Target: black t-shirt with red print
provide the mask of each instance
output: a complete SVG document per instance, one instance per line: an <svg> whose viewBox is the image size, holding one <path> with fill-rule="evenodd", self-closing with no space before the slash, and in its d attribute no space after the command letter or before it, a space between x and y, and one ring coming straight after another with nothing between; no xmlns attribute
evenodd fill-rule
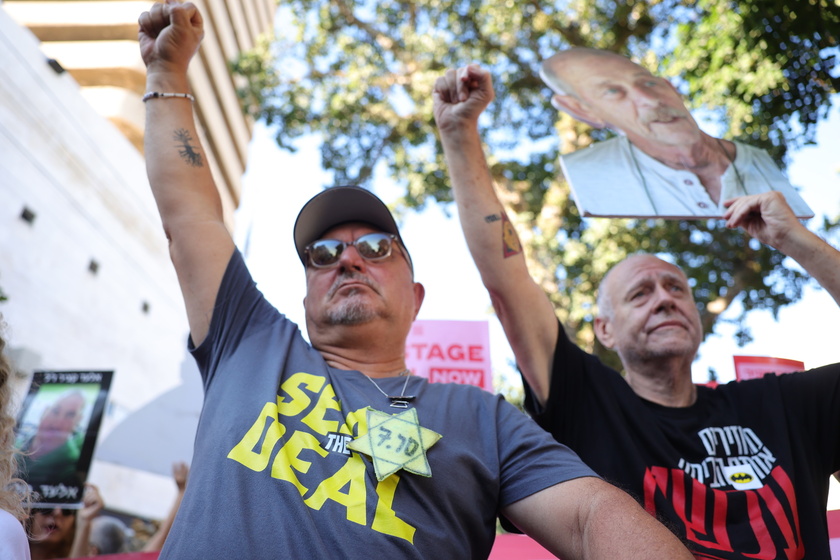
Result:
<svg viewBox="0 0 840 560"><path fill-rule="evenodd" d="M699 385L697 403L687 408L665 407L639 398L619 374L573 344L561 328L555 355L549 399L541 411L530 393L525 404L539 424L572 449L601 476L635 496L652 513L682 538L699 559L826 559L830 557L825 510L831 473L840 470L840 363L804 372L720 385L714 389Z"/></svg>

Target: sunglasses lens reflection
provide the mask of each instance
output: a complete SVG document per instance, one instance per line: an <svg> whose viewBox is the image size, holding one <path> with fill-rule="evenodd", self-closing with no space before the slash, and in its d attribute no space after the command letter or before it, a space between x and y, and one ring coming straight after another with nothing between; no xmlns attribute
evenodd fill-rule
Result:
<svg viewBox="0 0 840 560"><path fill-rule="evenodd" d="M309 254L312 264L317 267L323 267L328 266L337 262L345 245L339 241L333 240L319 240L309 246Z"/></svg>
<svg viewBox="0 0 840 560"><path fill-rule="evenodd" d="M349 245L353 245L364 259L371 261L378 261L390 257L393 240L392 235L377 233L371 233L362 236L350 243L329 239L318 240L309 245L307 249L311 264L317 268L329 267L337 263L345 248Z"/></svg>
<svg viewBox="0 0 840 560"><path fill-rule="evenodd" d="M356 242L356 246L361 255L368 260L380 260L385 258L390 255L391 247L391 238L385 235L379 234L371 234L360 237Z"/></svg>

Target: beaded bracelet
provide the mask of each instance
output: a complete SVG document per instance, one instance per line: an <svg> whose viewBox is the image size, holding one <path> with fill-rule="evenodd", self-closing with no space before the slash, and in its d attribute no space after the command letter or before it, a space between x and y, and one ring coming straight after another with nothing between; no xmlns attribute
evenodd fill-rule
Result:
<svg viewBox="0 0 840 560"><path fill-rule="evenodd" d="M184 98L194 102L195 100L194 96L188 93L174 93L152 92L148 92L143 95L142 100L144 103L150 99L161 98Z"/></svg>

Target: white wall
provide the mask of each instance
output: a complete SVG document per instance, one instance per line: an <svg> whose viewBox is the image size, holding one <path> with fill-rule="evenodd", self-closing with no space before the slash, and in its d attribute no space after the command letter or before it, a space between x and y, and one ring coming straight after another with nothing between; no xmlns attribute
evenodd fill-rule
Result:
<svg viewBox="0 0 840 560"><path fill-rule="evenodd" d="M80 96L79 87L67 73L57 74L48 66L35 38L11 20L0 5L0 286L10 299L0 305L9 344L22 369L113 369L116 373L90 479L100 487L108 508L151 517L164 517L176 489L169 476L172 459L191 459L193 437L200 401L200 389L194 367L185 350L187 328L183 305L160 222L148 185L142 155ZM36 215L31 225L20 217L25 207ZM92 259L100 265L96 275L88 269ZM25 390L29 380L21 379L21 390Z"/></svg>

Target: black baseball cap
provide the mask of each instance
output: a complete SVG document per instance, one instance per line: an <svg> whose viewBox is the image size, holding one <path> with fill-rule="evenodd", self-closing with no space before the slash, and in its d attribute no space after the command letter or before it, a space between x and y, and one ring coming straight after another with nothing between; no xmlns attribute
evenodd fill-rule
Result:
<svg viewBox="0 0 840 560"><path fill-rule="evenodd" d="M301 262L306 265L306 246L319 239L325 232L334 227L347 222L361 222L366 223L383 232L394 234L405 252L409 265L413 269L413 265L396 223L389 209L378 197L368 190L358 186L348 185L327 188L310 199L299 212L293 230L295 246Z"/></svg>

